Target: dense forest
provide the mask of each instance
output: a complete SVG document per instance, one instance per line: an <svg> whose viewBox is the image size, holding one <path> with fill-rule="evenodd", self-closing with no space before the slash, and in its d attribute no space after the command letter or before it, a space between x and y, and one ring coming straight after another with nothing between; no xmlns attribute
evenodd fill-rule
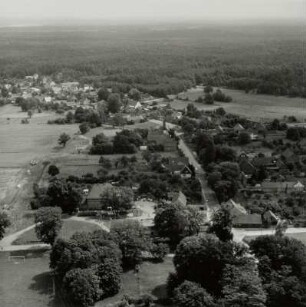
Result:
<svg viewBox="0 0 306 307"><path fill-rule="evenodd" d="M54 27L0 28L0 74L1 78L20 77L36 73L53 76L57 80L76 80L93 83L99 86L101 82L124 89L134 87L157 96L164 96L168 94L175 94L193 85L202 83L275 95L301 96L306 97L306 82L304 77L305 59L302 40L306 37L306 29L301 25L292 25L219 26L209 25L190 26L120 26Z"/></svg>

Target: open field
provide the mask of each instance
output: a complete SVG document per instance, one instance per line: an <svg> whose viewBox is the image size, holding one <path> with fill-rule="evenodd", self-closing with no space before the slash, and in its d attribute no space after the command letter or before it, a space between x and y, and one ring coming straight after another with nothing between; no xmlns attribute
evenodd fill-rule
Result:
<svg viewBox="0 0 306 307"><path fill-rule="evenodd" d="M21 260L13 261L8 261L9 253L0 253L0 270L1 274L0 283L0 307L12 307L14 306L27 307L59 306L57 307L65 306L58 302L55 304L52 303L52 280L49 271L49 260L48 253L41 253L41 252L33 257L26 258L25 263Z"/></svg>
<svg viewBox="0 0 306 307"><path fill-rule="evenodd" d="M35 114L30 120L30 124L20 124L20 117L24 118L26 117L26 113L21 112L19 107L7 105L0 108L0 141L1 145L0 156L0 167L19 167L27 163L32 159L37 158L55 151L58 146L57 141L60 134L64 132L72 135L78 131L77 125L48 125L46 121L59 117L58 115L50 113L44 114ZM6 119L10 117L10 121Z"/></svg>
<svg viewBox="0 0 306 307"><path fill-rule="evenodd" d="M302 120L306 119L306 98L291 98L282 96L260 95L250 93L248 94L242 91L237 90L225 89L221 90L227 95L231 96L234 100L230 103L223 103L217 102L213 105L207 105L200 103L194 103L196 107L202 110L213 110L219 107L223 107L228 112L254 119L254 120L263 119L268 119L281 118L285 116L293 115ZM196 100L199 96L203 95L203 87L199 87L191 89L178 95L181 98L189 97L189 101L175 100L171 103L172 107L179 109L185 108L187 104Z"/></svg>
<svg viewBox="0 0 306 307"><path fill-rule="evenodd" d="M100 230L99 226L90 223L79 221L68 220L64 220L63 226L61 230L60 237L65 239L69 239L75 232L91 232L95 230ZM40 242L37 237L35 231L35 229L31 229L23 234L16 240L12 243L15 245L31 244L36 243L40 243Z"/></svg>

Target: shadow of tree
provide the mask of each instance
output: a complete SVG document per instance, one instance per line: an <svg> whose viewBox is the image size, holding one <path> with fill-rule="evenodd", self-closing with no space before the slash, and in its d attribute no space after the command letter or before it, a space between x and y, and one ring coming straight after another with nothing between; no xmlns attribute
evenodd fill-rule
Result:
<svg viewBox="0 0 306 307"><path fill-rule="evenodd" d="M159 285L153 289L151 293L158 299L158 301L167 299L167 285L165 284L161 284L163 285Z"/></svg>
<svg viewBox="0 0 306 307"><path fill-rule="evenodd" d="M40 294L42 294L51 295L53 291L53 284L51 272L44 272L33 277L33 282L34 283L30 284L29 289L36 291Z"/></svg>

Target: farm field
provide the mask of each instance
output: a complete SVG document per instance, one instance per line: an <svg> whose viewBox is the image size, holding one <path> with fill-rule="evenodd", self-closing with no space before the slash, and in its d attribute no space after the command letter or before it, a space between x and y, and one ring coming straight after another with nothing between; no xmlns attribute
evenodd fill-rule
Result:
<svg viewBox="0 0 306 307"><path fill-rule="evenodd" d="M26 118L26 113L20 111L20 108L12 105L7 105L0 108L0 141L1 145L0 156L0 167L20 167L27 163L33 159L39 158L44 155L49 154L56 149L55 146L58 147L57 142L59 135L64 132L72 135L78 131L78 125L48 125L46 121L59 117L58 115L50 113L42 114L35 114L30 120L30 124L21 124L21 118Z"/></svg>
<svg viewBox="0 0 306 307"><path fill-rule="evenodd" d="M95 224L80 221L68 220L64 220L63 226L61 230L60 237L65 239L69 239L75 232L90 232L102 229L97 225L93 225ZM35 229L31 229L23 234L16 240L12 243L15 245L31 244L36 243L40 243L40 242L37 237L35 231Z"/></svg>
<svg viewBox="0 0 306 307"><path fill-rule="evenodd" d="M26 113L21 112L19 107L11 105L6 105L0 108L0 206L9 206L9 214L13 221L13 225L8 229L7 233L19 230L33 223L32 218L27 219L25 216L29 208L29 204L32 193L32 185L39 179L42 174L44 167L41 162L45 160L47 156L54 155L63 155L63 150L59 148L57 141L60 134L65 132L72 135L78 131L78 125L61 126L57 125L48 125L46 122L59 116L53 113L35 113L30 120L30 124L21 124L21 119L27 117ZM37 161L37 165L30 166L29 162L34 159Z"/></svg>
<svg viewBox="0 0 306 307"><path fill-rule="evenodd" d="M223 107L228 112L254 119L255 120L280 118L291 115L295 116L300 120L306 119L306 99L302 98L292 98L280 96L279 97L268 95L259 95L250 93L248 94L242 91L222 88L222 91L227 95L231 96L234 100L230 103L223 103L217 102L213 105L207 105L200 103L194 103L196 107L202 110L213 110L219 107ZM179 94L178 97L182 99L188 97L190 101L174 100L171 104L173 108L180 109L185 108L189 102L196 100L201 95L203 95L203 87L199 85L199 87L191 89L186 92Z"/></svg>

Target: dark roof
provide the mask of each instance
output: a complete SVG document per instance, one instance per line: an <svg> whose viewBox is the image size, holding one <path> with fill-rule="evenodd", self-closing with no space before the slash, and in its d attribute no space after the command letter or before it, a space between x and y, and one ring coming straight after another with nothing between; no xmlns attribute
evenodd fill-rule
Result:
<svg viewBox="0 0 306 307"><path fill-rule="evenodd" d="M262 224L262 220L261 215L257 214L249 214L245 215L240 215L234 218L233 221L233 225L260 225Z"/></svg>
<svg viewBox="0 0 306 307"><path fill-rule="evenodd" d="M109 183L104 183L106 184L94 184L91 189L87 197L87 199L99 199L101 198L101 194L107 189L112 187L113 186Z"/></svg>
<svg viewBox="0 0 306 307"><path fill-rule="evenodd" d="M242 171L246 174L252 174L256 172L256 168L255 167L252 163L245 159L242 159L239 163L239 164L241 171Z"/></svg>

